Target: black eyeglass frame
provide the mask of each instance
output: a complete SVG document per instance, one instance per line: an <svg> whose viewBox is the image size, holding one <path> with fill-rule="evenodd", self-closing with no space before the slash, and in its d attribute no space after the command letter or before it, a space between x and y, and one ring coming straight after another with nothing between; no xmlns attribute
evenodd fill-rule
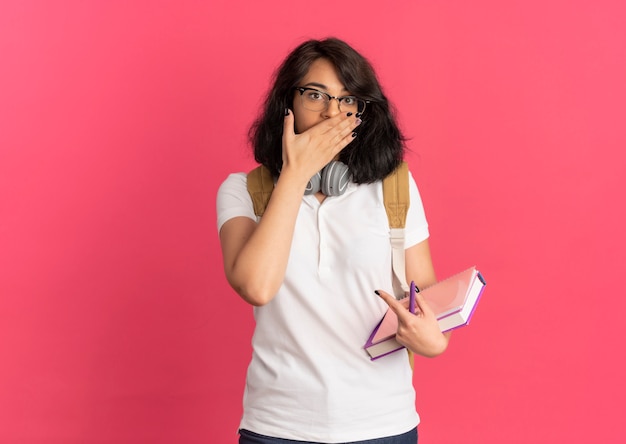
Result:
<svg viewBox="0 0 626 444"><path fill-rule="evenodd" d="M349 95L337 97L338 96L333 96L325 92L319 90L315 88L307 87L295 87L292 89L299 91L301 98L303 97L304 92L308 90L317 92L327 97L328 99L326 107L322 109L328 109L328 106L330 106L330 101L333 99L337 100L340 108L341 108L341 101L347 98L353 98L358 101L364 102L363 110L358 110L359 113L363 113L366 108L368 104L372 103L371 101L363 99L353 95Z"/></svg>

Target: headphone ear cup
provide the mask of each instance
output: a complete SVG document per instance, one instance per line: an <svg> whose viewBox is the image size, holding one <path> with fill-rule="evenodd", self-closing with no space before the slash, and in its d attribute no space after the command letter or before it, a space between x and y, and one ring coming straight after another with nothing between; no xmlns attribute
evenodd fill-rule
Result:
<svg viewBox="0 0 626 444"><path fill-rule="evenodd" d="M322 178L321 172L317 172L310 180L308 183L304 194L307 195L314 194L320 191Z"/></svg>
<svg viewBox="0 0 626 444"><path fill-rule="evenodd" d="M348 166L339 161L332 161L322 169L321 180L321 192L327 196L338 196L343 194L346 190L351 178Z"/></svg>

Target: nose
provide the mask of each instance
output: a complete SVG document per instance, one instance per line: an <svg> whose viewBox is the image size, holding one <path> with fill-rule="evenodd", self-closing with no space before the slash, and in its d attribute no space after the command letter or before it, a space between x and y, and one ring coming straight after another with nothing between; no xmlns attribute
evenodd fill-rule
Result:
<svg viewBox="0 0 626 444"><path fill-rule="evenodd" d="M327 107L323 112L323 114L325 118L329 118L334 116L340 113L341 111L339 107L339 100L333 97L330 100Z"/></svg>

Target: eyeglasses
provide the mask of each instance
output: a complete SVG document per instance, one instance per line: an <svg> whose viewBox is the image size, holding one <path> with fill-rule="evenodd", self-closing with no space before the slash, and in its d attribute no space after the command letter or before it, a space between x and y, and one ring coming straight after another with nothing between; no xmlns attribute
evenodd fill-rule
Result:
<svg viewBox="0 0 626 444"><path fill-rule="evenodd" d="M343 112L363 113L367 103L371 102L352 96L346 96L340 97L332 96L326 93L313 88L303 87L295 87L295 89L300 92L301 102L304 108L311 111L322 111L328 109L331 99L337 99L340 111Z"/></svg>

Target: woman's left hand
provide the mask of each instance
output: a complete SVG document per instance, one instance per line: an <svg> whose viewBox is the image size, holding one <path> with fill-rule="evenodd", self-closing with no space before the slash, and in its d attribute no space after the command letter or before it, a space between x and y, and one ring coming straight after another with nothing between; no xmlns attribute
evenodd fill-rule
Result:
<svg viewBox="0 0 626 444"><path fill-rule="evenodd" d="M416 313L412 314L401 302L391 295L381 290L376 290L377 294L384 300L392 311L397 315L398 321L398 327L396 337L397 341L413 352L420 355L428 357L434 357L444 352L447 347L450 334L441 332L438 322L434 313L426 301L420 293L416 293Z"/></svg>

